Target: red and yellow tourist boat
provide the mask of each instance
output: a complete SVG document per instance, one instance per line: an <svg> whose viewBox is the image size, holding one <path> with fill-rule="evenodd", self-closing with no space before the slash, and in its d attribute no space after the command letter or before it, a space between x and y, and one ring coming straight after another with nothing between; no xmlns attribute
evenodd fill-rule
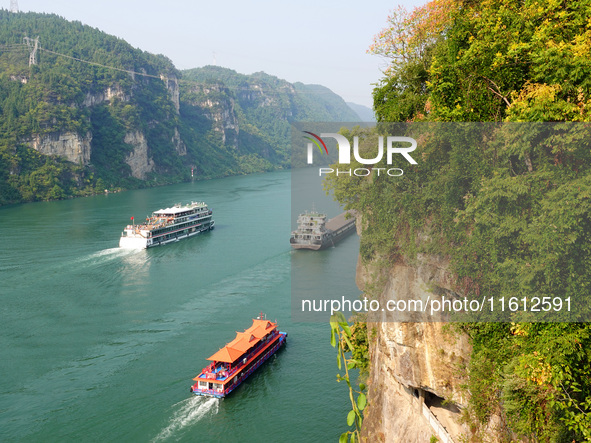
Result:
<svg viewBox="0 0 591 443"><path fill-rule="evenodd" d="M287 333L277 330L277 323L267 320L262 313L257 319L253 319L253 325L243 332L237 332L236 338L207 359L213 362L200 372L193 380L197 383L191 386L191 392L198 395L222 398L229 394L286 342Z"/></svg>

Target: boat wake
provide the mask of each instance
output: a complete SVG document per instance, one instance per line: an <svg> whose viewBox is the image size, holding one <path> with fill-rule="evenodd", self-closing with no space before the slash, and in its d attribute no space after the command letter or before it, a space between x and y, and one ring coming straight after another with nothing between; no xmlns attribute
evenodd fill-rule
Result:
<svg viewBox="0 0 591 443"><path fill-rule="evenodd" d="M107 266L113 263L117 260L134 260L136 256L140 256L145 263L145 250L139 250L123 249L118 247L116 248L108 248L79 256L74 259L67 259L55 263L54 265L57 270L82 271L88 268L94 268L102 266Z"/></svg>
<svg viewBox="0 0 591 443"><path fill-rule="evenodd" d="M143 250L134 250L124 249L117 247L115 248L110 248L98 251L90 254L85 257L79 258L77 260L78 263L88 262L93 265L97 264L101 264L118 258L128 256L138 252L143 252Z"/></svg>
<svg viewBox="0 0 591 443"><path fill-rule="evenodd" d="M165 440L176 435L181 431L197 422L210 413L215 415L218 411L220 399L214 398L210 398L197 396L193 396L174 405L179 407L170 419L168 426L161 431L152 441L156 442Z"/></svg>

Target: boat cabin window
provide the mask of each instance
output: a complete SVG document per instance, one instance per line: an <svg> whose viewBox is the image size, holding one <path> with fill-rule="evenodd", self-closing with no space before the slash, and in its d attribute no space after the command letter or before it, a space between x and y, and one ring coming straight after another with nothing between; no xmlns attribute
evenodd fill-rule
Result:
<svg viewBox="0 0 591 443"><path fill-rule="evenodd" d="M207 389L208 383L203 381L199 381L199 388L203 389Z"/></svg>

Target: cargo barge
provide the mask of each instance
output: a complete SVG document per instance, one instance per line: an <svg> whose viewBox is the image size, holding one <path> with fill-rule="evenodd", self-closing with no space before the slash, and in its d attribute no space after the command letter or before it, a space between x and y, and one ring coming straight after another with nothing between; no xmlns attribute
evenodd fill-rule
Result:
<svg viewBox="0 0 591 443"><path fill-rule="evenodd" d="M302 249L321 250L333 246L338 242L350 234L355 231L355 217L353 211L347 211L327 221L326 214L313 211L300 214L297 221L299 227L292 232L290 240L291 246L295 249Z"/></svg>
<svg viewBox="0 0 591 443"><path fill-rule="evenodd" d="M236 332L236 338L207 359L213 362L206 367L192 380L196 382L191 387L189 391L196 395L221 398L229 394L270 357L286 342L287 333L277 330L277 323L266 319L262 312L257 319L253 319L253 325L243 332Z"/></svg>

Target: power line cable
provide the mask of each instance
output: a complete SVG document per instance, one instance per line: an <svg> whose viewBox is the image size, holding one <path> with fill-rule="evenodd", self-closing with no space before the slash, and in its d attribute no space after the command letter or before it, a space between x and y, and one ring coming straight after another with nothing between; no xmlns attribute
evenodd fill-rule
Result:
<svg viewBox="0 0 591 443"><path fill-rule="evenodd" d="M78 62L126 73L132 75L137 75L160 80L171 80L165 75L155 75L142 72L139 72L129 69L120 68L86 60L54 51L38 46L37 49L54 55L70 59ZM222 81L218 81L217 85L218 85L226 89L238 91L248 91L252 92L252 88L231 86L226 84ZM202 82L177 78L176 80L179 84L181 83L203 87L208 86ZM299 94L307 94L311 95L326 94L336 94L330 90L324 91L307 91L295 90ZM15 49L30 49L26 44L10 44L5 47L11 46L10 50ZM216 81L213 77L210 81ZM0 46L0 51L2 51L2 46ZM287 83L293 86L294 85L288 82Z"/></svg>
<svg viewBox="0 0 591 443"><path fill-rule="evenodd" d="M55 55L60 56L80 62L109 69L115 70L126 73L136 75L159 79L163 77L135 71L106 65L77 58L77 57L70 56L53 51L45 48L39 47L38 49Z"/></svg>

